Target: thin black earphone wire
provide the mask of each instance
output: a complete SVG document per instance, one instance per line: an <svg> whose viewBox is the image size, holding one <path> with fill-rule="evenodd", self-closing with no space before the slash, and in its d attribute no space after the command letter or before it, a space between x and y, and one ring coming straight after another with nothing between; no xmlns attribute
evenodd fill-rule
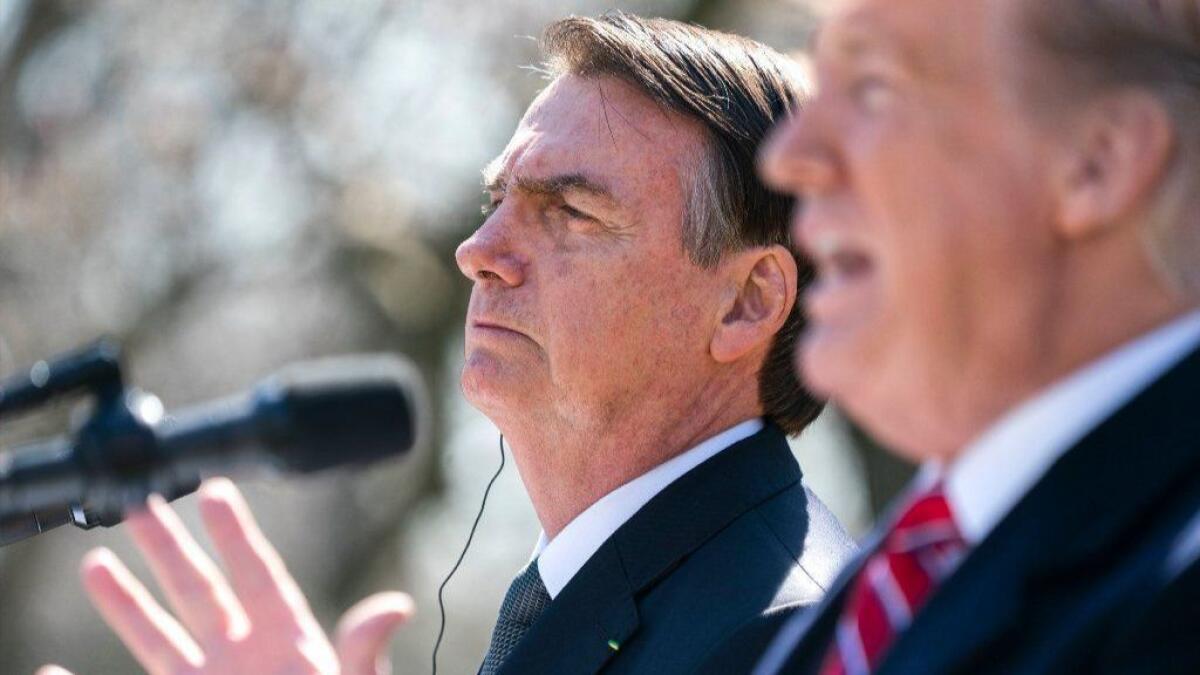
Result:
<svg viewBox="0 0 1200 675"><path fill-rule="evenodd" d="M440 624L438 634L432 654L432 675L437 675L437 657L444 635L446 623L446 614L443 594L448 583L464 561L467 552L472 542L485 509L488 497L493 486L500 475L505 465L504 440L502 433L500 439L500 463L495 473L485 487L479 510L471 527L464 547L457 560L439 587L437 596L440 616Z"/></svg>

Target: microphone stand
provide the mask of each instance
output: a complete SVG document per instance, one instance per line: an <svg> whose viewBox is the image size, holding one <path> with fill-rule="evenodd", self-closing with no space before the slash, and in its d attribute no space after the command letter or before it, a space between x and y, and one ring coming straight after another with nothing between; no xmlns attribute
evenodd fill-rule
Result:
<svg viewBox="0 0 1200 675"><path fill-rule="evenodd" d="M119 345L106 339L48 361L40 361L26 372L0 383L0 420L37 408L63 396L82 393L91 396L94 404L88 417L72 435L25 444L7 453L0 452L0 479L18 472L27 480L0 492L0 547L68 523L85 530L118 523L125 506L142 501L153 491L172 499L195 490L200 481L200 475L161 475L157 473L155 426L163 416L163 406L155 396L136 389L125 389Z"/></svg>

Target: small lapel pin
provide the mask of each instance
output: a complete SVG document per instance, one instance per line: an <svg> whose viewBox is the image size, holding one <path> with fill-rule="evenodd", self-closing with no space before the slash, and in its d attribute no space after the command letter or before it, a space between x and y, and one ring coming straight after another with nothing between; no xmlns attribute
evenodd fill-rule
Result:
<svg viewBox="0 0 1200 675"><path fill-rule="evenodd" d="M618 641L614 639L610 639L607 643L608 647L614 652L619 651L620 645Z"/></svg>

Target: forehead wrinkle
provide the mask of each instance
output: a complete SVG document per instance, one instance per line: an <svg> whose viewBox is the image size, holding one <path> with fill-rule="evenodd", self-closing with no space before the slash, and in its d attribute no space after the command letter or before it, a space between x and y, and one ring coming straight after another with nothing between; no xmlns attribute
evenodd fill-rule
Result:
<svg viewBox="0 0 1200 675"><path fill-rule="evenodd" d="M545 196L558 195L573 191L583 192L593 196L613 202L617 201L615 192L607 180L580 170L573 170L564 166L566 170L546 176L531 175L521 169L534 157L546 160L548 154L557 156L560 152L550 147L538 147L541 143L524 143L519 147L510 147L487 164L481 172L484 189L490 192L503 192L511 187L523 192Z"/></svg>

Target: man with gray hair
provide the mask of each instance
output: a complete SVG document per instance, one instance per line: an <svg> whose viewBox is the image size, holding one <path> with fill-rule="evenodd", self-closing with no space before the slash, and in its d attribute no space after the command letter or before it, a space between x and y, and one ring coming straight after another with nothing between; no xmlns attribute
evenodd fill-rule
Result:
<svg viewBox="0 0 1200 675"><path fill-rule="evenodd" d="M819 95L779 131L764 156L768 182L805 200L792 233L818 264L818 279L805 296L810 321L797 355L807 384L837 402L884 443L925 466L863 555L831 589L819 610L788 622L758 664L758 673L1200 673L1200 189L1200 0L850 0L824 28L816 49ZM713 661L714 673L739 667Z"/></svg>
<svg viewBox="0 0 1200 675"><path fill-rule="evenodd" d="M511 584L482 664L481 673L688 673L747 622L785 606L814 604L855 547L833 517L805 486L785 438L805 428L822 407L800 386L790 361L803 322L795 301L810 273L787 239L791 199L769 191L754 175L756 151L768 128L800 105L801 81L791 60L755 42L675 22L616 14L597 19L571 18L550 26L544 39L551 83L529 108L508 146L485 172L488 218L457 251L458 265L474 284L466 325L463 392L503 432L544 530L533 559ZM83 563L84 584L105 618L151 673L376 672L389 632L409 611L402 596L380 596L351 611L331 645L230 482L215 482L201 489L201 514L230 575L226 581L159 498L126 521L178 616L169 615L111 553L93 552Z"/></svg>

